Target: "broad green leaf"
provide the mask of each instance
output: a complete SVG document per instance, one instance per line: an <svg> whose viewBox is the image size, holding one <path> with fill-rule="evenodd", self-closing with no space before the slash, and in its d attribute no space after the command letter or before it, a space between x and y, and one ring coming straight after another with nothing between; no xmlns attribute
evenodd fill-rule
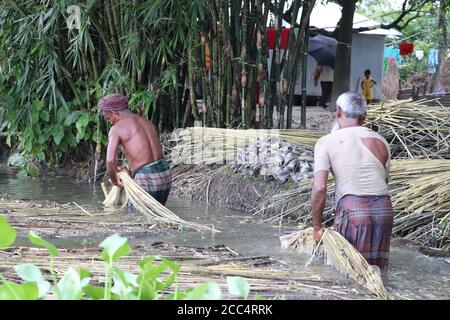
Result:
<svg viewBox="0 0 450 320"><path fill-rule="evenodd" d="M16 272L24 281L36 283L39 292L38 297L40 298L44 297L50 289L50 283L44 279L40 269L34 265L29 263L18 265L14 267Z"/></svg>
<svg viewBox="0 0 450 320"><path fill-rule="evenodd" d="M53 139L56 145L59 145L64 136L64 127L61 125L56 125L52 131L52 133Z"/></svg>
<svg viewBox="0 0 450 320"><path fill-rule="evenodd" d="M128 283L127 278L122 270L118 269L119 268L114 268L113 271L114 275L113 276L113 282L114 284L112 288L111 287L111 292L117 295L120 299L121 300L126 300L130 299L130 294L134 292L137 292L137 286L135 287Z"/></svg>
<svg viewBox="0 0 450 320"><path fill-rule="evenodd" d="M14 242L16 238L16 232L9 224L6 219L1 216L0 217L0 249L5 248L11 246Z"/></svg>
<svg viewBox="0 0 450 320"><path fill-rule="evenodd" d="M40 118L46 122L49 122L49 112L45 110L41 110L40 114Z"/></svg>
<svg viewBox="0 0 450 320"><path fill-rule="evenodd" d="M80 300L82 295L82 289L80 276L77 271L70 267L69 269L64 275L62 279L58 282L57 286L60 296L59 298L63 300Z"/></svg>
<svg viewBox="0 0 450 320"><path fill-rule="evenodd" d="M16 265L14 268L16 272L24 281L33 282L38 282L45 281L45 280L39 268L33 264L29 263L25 263L25 264Z"/></svg>
<svg viewBox="0 0 450 320"><path fill-rule="evenodd" d="M101 143L103 139L103 134L99 131L95 130L92 134L92 140L96 143Z"/></svg>
<svg viewBox="0 0 450 320"><path fill-rule="evenodd" d="M43 239L37 235L34 231L30 231L29 234L29 241L36 245L41 246L47 249L50 254L50 255L55 256L58 254L58 250L55 246L48 242Z"/></svg>
<svg viewBox="0 0 450 320"><path fill-rule="evenodd" d="M121 270L121 269L113 267L112 270L114 277L119 278L125 283L132 286L137 287L139 286L137 279L138 279L138 276L130 272Z"/></svg>
<svg viewBox="0 0 450 320"><path fill-rule="evenodd" d="M80 131L85 128L86 128L89 123L90 119L90 118L88 113L83 113L76 122L76 128Z"/></svg>
<svg viewBox="0 0 450 320"><path fill-rule="evenodd" d="M57 122L57 123L63 125L65 122L66 117L67 119L68 114L68 110L66 108L62 107L59 107L56 114Z"/></svg>
<svg viewBox="0 0 450 320"><path fill-rule="evenodd" d="M18 284L8 281L0 286L0 300L36 300L38 297L38 293L39 293L37 285L34 283L29 282L21 284Z"/></svg>
<svg viewBox="0 0 450 320"><path fill-rule="evenodd" d="M49 138L51 134L51 131L50 130L46 130L40 134L39 139L40 140L38 140L40 144L42 144L46 143Z"/></svg>
<svg viewBox="0 0 450 320"><path fill-rule="evenodd" d="M185 298L189 300L217 300L222 299L222 294L219 286L215 283L209 282L211 283L204 284L186 292L186 296Z"/></svg>
<svg viewBox="0 0 450 320"><path fill-rule="evenodd" d="M32 104L34 109L39 110L37 111L41 111L43 107L43 105L44 105L42 101L38 100L33 100Z"/></svg>
<svg viewBox="0 0 450 320"><path fill-rule="evenodd" d="M128 254L131 250L129 246L126 238L124 238L117 234L114 234L103 241L100 245L101 248L103 248L102 256L105 262L111 263L118 260L121 257Z"/></svg>
<svg viewBox="0 0 450 320"><path fill-rule="evenodd" d="M77 132L76 136L77 142L78 142L84 138L86 138L86 128L89 123L90 119L89 114L87 113L83 113L76 123Z"/></svg>
<svg viewBox="0 0 450 320"><path fill-rule="evenodd" d="M157 261L162 259L161 258L160 256L150 256L152 257L147 257L142 259L139 263L140 268L143 270L149 265L152 265L153 261Z"/></svg>
<svg viewBox="0 0 450 320"><path fill-rule="evenodd" d="M173 261L168 260L164 260L164 262L163 263L169 267L172 271L167 277L165 282L165 286L168 287L170 287L176 278L178 274L180 267L181 266L177 263Z"/></svg>
<svg viewBox="0 0 450 320"><path fill-rule="evenodd" d="M39 151L36 155L37 159L41 161L44 161L45 159L45 153L43 151Z"/></svg>
<svg viewBox="0 0 450 320"><path fill-rule="evenodd" d="M70 146L73 148L77 147L77 141L75 136L72 131L73 130L66 130L65 133L64 137L64 141Z"/></svg>
<svg viewBox="0 0 450 320"><path fill-rule="evenodd" d="M129 284L133 286L138 287L137 278L138 276L132 273L125 271L124 274L126 280L128 284Z"/></svg>
<svg viewBox="0 0 450 320"><path fill-rule="evenodd" d="M247 299L250 290L250 286L248 282L245 278L239 277L227 277L227 281L229 293L234 296L242 297L245 299Z"/></svg>
<svg viewBox="0 0 450 320"><path fill-rule="evenodd" d="M86 278L91 278L91 273L86 269L82 268L78 268L77 271L79 274L81 280L85 279Z"/></svg>
<svg viewBox="0 0 450 320"><path fill-rule="evenodd" d="M83 113L84 112L79 111L75 111L71 113L65 118L64 125L66 127L71 125L76 122Z"/></svg>
<svg viewBox="0 0 450 320"><path fill-rule="evenodd" d="M141 300L155 300L157 293L157 292L152 282L147 279L145 279L142 281ZM138 282L141 282L139 278L138 277Z"/></svg>
<svg viewBox="0 0 450 320"><path fill-rule="evenodd" d="M88 131L85 131L85 133L83 137L82 136L82 140L85 140L86 141L90 139L91 135L92 134Z"/></svg>
<svg viewBox="0 0 450 320"><path fill-rule="evenodd" d="M94 286L89 284L85 286L82 289L83 294L88 298L94 299L96 300L100 300L104 298L104 294L105 288L102 286Z"/></svg>
<svg viewBox="0 0 450 320"><path fill-rule="evenodd" d="M39 123L38 122L40 115L40 111L36 109L33 109L31 113L31 118L32 116L31 122L32 120L32 125L35 126Z"/></svg>
<svg viewBox="0 0 450 320"><path fill-rule="evenodd" d="M208 289L208 284L203 284L188 290L187 289L185 299L188 300L205 300L205 298L204 298Z"/></svg>
<svg viewBox="0 0 450 320"><path fill-rule="evenodd" d="M221 290L218 284L210 282L209 284L208 282L208 287L206 299L211 300L218 300L222 299L222 295Z"/></svg>

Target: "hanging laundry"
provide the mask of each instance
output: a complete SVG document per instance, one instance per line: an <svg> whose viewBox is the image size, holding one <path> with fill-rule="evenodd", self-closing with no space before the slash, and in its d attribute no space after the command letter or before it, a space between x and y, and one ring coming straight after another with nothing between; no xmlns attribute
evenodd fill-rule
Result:
<svg viewBox="0 0 450 320"><path fill-rule="evenodd" d="M267 28L267 32L266 34L267 40L267 44L269 48L269 49L273 49L275 45L275 38L276 32L274 28ZM285 49L287 45L290 29L288 28L282 28L281 30L280 49Z"/></svg>
<svg viewBox="0 0 450 320"><path fill-rule="evenodd" d="M414 44L411 42L401 42L399 45L400 50L400 54L401 56L405 56L413 53L414 51Z"/></svg>
<svg viewBox="0 0 450 320"><path fill-rule="evenodd" d="M385 47L384 50L384 57L389 58L394 58L397 62L398 65L402 64L402 59L399 53L399 49L389 47Z"/></svg>
<svg viewBox="0 0 450 320"><path fill-rule="evenodd" d="M421 60L424 56L424 51L422 50L416 50L415 53L416 58L419 60Z"/></svg>
<svg viewBox="0 0 450 320"><path fill-rule="evenodd" d="M429 52L428 59L428 63L429 71L433 73L434 73L439 60L438 57L438 50L434 49L431 49Z"/></svg>

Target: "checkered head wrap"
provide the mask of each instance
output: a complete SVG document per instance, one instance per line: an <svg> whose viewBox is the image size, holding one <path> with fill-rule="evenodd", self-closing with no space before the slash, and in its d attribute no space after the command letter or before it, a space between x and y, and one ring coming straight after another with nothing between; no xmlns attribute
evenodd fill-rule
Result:
<svg viewBox="0 0 450 320"><path fill-rule="evenodd" d="M99 100L98 105L101 113L106 112L117 112L125 110L128 108L128 99L127 97L123 95L118 93L114 93L106 96Z"/></svg>

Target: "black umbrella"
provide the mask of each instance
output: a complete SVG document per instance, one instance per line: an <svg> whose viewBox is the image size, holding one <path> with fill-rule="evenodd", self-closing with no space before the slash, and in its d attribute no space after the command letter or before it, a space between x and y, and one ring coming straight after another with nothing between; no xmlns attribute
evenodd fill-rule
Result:
<svg viewBox="0 0 450 320"><path fill-rule="evenodd" d="M317 62L317 65L325 65L330 67L334 69L335 65L336 50L337 42L334 38L327 37L322 35L318 35L309 39L308 50L308 54L312 56Z"/></svg>

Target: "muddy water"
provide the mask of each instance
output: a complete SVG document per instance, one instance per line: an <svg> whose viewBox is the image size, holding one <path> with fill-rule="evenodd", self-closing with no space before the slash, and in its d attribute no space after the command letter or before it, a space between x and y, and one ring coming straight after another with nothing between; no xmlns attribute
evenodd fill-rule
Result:
<svg viewBox="0 0 450 320"><path fill-rule="evenodd" d="M130 239L131 244L150 243L157 241L163 241L177 245L196 246L202 246L222 244L242 255L249 256L270 256L278 260L285 268L300 270L304 268L307 257L302 255L286 251L280 248L279 236L296 230L292 228L282 228L266 224L259 219L242 212L169 197L167 207L184 219L205 224L213 224L215 228L223 232L212 235L186 230L156 238L138 238ZM426 256L405 247L392 246L390 257L390 267L384 278L387 289L399 298L414 299L450 299L450 264L444 260ZM58 180L49 181L21 178L3 174L0 170L0 193L7 193L12 196L22 199L43 199L65 203L70 202L76 202L80 204L100 205L103 200L103 194L99 184L78 184L74 182ZM66 246L97 245L103 239L52 239L52 242L61 247ZM329 267L317 263L308 268L314 268L314 272L321 275L338 279L342 279L340 275Z"/></svg>

